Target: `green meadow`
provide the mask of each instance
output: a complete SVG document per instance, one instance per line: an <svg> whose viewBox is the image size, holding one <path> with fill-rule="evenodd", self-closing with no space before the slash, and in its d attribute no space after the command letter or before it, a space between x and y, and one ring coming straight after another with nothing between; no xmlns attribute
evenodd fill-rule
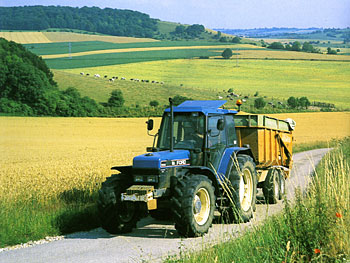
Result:
<svg viewBox="0 0 350 263"><path fill-rule="evenodd" d="M191 98L199 95L204 98L220 95L224 95L223 90L233 89L235 93L251 95L258 91L260 96L265 96L272 98L286 99L292 96L299 97L306 96L311 101L318 101L332 103L342 109L350 109L350 64L346 62L323 61L255 60L237 60L233 58L229 60L219 59L184 59L166 60L105 66L69 69L63 71L78 76L81 71L88 72L93 75L97 73L101 75L124 77L128 79L133 78L164 81L165 86L176 87L177 95L192 94ZM155 85L150 84L151 92L147 89L138 91L143 100L161 99L156 95L159 89L152 89ZM111 89L100 89L97 96L107 98ZM83 80L91 81L91 76L81 80L77 87L84 94L83 90L85 85ZM134 82L127 81L123 84L131 88L135 86ZM67 80L61 81L58 75L57 81L62 84ZM102 80L105 86L109 85L108 81ZM118 88L121 81L113 84ZM134 100L138 101L138 96L134 96ZM91 97L99 100L95 95ZM172 52L166 51L170 56ZM180 52L187 53L181 49ZM126 56L126 53L120 55Z"/></svg>
<svg viewBox="0 0 350 263"><path fill-rule="evenodd" d="M88 71L84 68L91 67L98 67L112 65L135 63L149 61L165 60L176 59L187 59L202 56L214 56L218 54L216 50L208 49L182 49L178 50L165 50L129 52L115 53L106 53L102 54L79 56L70 58L61 58L47 59L46 62L49 67L53 69L78 69L81 71L84 67L83 71Z"/></svg>
<svg viewBox="0 0 350 263"><path fill-rule="evenodd" d="M198 41L190 40L188 41L167 41L145 42L123 43L115 43L99 41L66 42L47 43L29 44L25 44L26 47L32 52L38 55L45 55L62 54L69 53L69 42L71 46L71 53L85 52L90 51L102 50L115 49L138 48L159 47L170 47L189 46L187 47L196 46L211 46L215 45L219 46L231 44L233 49L238 44L216 42L212 41Z"/></svg>

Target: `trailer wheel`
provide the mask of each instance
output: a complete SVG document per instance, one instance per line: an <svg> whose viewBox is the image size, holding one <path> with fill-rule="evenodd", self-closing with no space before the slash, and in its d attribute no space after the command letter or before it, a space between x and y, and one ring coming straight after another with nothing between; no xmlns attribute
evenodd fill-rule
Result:
<svg viewBox="0 0 350 263"><path fill-rule="evenodd" d="M98 207L99 217L102 228L108 232L113 234L117 234L131 232L132 228L136 227L136 223L140 217L140 213L139 208L137 203L133 202L121 202L121 193L125 191L130 185L125 180L121 180L121 176L119 175L113 175L106 180L106 181L102 183L102 187L99 191Z"/></svg>
<svg viewBox="0 0 350 263"><path fill-rule="evenodd" d="M282 199L286 192L285 185L285 176L283 171L281 170L279 170L279 200L283 200Z"/></svg>
<svg viewBox="0 0 350 263"><path fill-rule="evenodd" d="M280 197L280 174L278 170L274 168L273 168L268 171L268 172L267 176L263 185L263 192L265 199L266 203L271 204L276 204Z"/></svg>
<svg viewBox="0 0 350 263"><path fill-rule="evenodd" d="M174 188L174 195L172 199L172 206L176 229L181 236L188 237L192 237L201 236L208 232L208 230L212 223L214 217L215 203L215 199L214 188L211 181L205 175L190 175L178 180L177 184Z"/></svg>
<svg viewBox="0 0 350 263"><path fill-rule="evenodd" d="M257 180L255 165L252 158L250 156L242 154L237 156L232 159L233 160L229 176L230 183L232 184L230 188L231 193L225 193L229 195L229 202L228 207L224 213L224 221L228 223L235 223L248 222L253 216L253 211L255 207L256 202Z"/></svg>

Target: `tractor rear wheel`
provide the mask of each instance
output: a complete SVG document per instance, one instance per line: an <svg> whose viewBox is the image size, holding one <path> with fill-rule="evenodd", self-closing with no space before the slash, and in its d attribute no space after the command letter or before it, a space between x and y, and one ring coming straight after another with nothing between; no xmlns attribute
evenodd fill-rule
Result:
<svg viewBox="0 0 350 263"><path fill-rule="evenodd" d="M268 172L267 176L263 185L263 193L267 204L275 204L278 202L280 195L280 174L278 170L274 168L271 168Z"/></svg>
<svg viewBox="0 0 350 263"><path fill-rule="evenodd" d="M172 199L172 206L176 229L181 236L188 237L194 237L201 236L208 232L208 230L212 224L214 216L215 204L215 197L214 188L210 179L203 175L190 175L183 178L184 179L179 179L174 189L174 195Z"/></svg>
<svg viewBox="0 0 350 263"><path fill-rule="evenodd" d="M233 157L229 175L229 184L228 189L225 194L226 194L228 201L227 207L222 211L222 220L227 223L241 223L248 222L253 216L253 211L255 210L256 204L257 179L255 167L255 164L250 156L241 154L236 157Z"/></svg>
<svg viewBox="0 0 350 263"><path fill-rule="evenodd" d="M121 200L121 195L130 185L126 181L121 179L122 175L119 174L110 176L105 182L102 183L102 187L99 191L98 208L99 215L100 221L102 228L108 232L113 234L117 234L131 232L132 228L136 227L136 223L140 217L140 213L139 208L137 203L128 201L123 203Z"/></svg>

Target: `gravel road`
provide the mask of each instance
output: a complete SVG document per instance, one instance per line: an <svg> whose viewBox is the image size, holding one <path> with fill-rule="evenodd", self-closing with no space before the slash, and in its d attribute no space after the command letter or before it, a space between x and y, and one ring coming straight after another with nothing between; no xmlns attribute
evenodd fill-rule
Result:
<svg viewBox="0 0 350 263"><path fill-rule="evenodd" d="M163 257L180 253L180 251L195 250L199 248L235 237L245 230L262 221L268 216L279 212L283 207L282 200L278 204L274 205L258 204L256 212L252 221L248 223L239 225L233 224L226 225L220 224L214 224L210 231L204 237L196 238L181 239L177 234L172 223L170 222L157 221L149 217L142 220L138 223L138 228L131 233L117 236L111 235L100 228L87 232L79 232L62 237L58 237L22 245L15 249L10 249L0 250L0 262L5 263L16 262L53 262L105 262L160 262ZM294 165L290 178L286 181L287 195L289 199L293 197L296 186L305 190L314 167L330 149L318 149L293 155Z"/></svg>

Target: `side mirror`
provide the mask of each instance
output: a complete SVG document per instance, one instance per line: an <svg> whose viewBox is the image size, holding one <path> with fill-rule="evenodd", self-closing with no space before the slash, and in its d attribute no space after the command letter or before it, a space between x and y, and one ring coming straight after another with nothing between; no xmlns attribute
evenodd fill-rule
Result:
<svg viewBox="0 0 350 263"><path fill-rule="evenodd" d="M217 123L217 129L220 131L224 130L224 120L223 119L219 119Z"/></svg>
<svg viewBox="0 0 350 263"><path fill-rule="evenodd" d="M147 123L147 130L149 131L153 130L153 128L154 124L153 119L149 119L146 123Z"/></svg>

